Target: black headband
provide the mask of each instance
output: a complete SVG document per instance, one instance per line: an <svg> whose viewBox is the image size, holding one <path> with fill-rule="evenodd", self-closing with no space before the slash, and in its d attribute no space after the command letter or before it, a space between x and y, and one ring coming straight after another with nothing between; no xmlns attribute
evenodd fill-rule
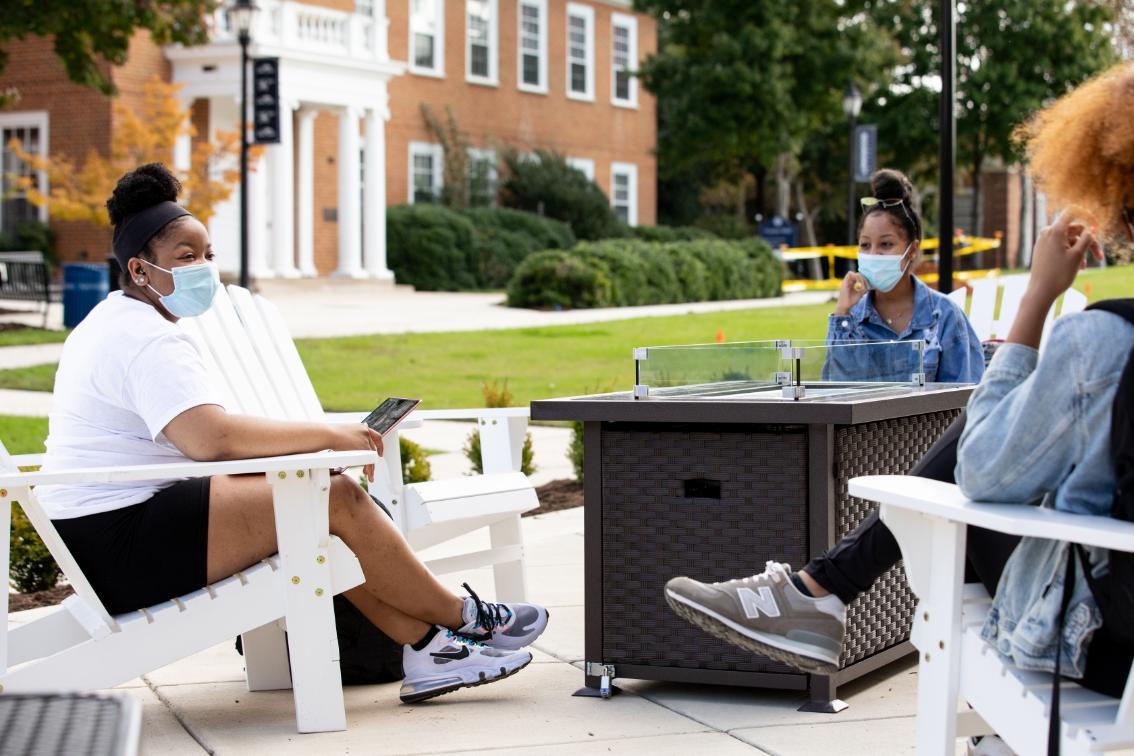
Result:
<svg viewBox="0 0 1134 756"><path fill-rule="evenodd" d="M113 252L123 271L127 270L128 261L139 254L156 234L169 223L177 218L191 214L185 208L174 202L164 201L158 204L124 218L114 229L112 241Z"/></svg>

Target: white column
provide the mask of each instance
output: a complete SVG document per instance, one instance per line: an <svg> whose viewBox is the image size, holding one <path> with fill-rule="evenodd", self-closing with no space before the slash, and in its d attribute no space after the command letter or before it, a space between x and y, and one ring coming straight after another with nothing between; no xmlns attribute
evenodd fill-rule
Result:
<svg viewBox="0 0 1134 756"><path fill-rule="evenodd" d="M268 224L268 217L271 210L269 199L269 182L267 174L267 159L263 156L258 160L249 159L249 189L248 248L249 262L248 267L250 278L270 278L274 275L268 261L268 251L270 244L270 228Z"/></svg>
<svg viewBox="0 0 1134 756"><path fill-rule="evenodd" d="M339 113L338 156L338 209L337 213L339 252L338 267L334 275L341 277L360 278L367 276L361 265L361 231L360 202L361 198L360 173L359 112L349 106Z"/></svg>
<svg viewBox="0 0 1134 756"><path fill-rule="evenodd" d="M314 123L319 111L307 109L299 110L297 185L298 191L297 225L298 241L298 261L299 273L305 277L313 277L317 275L314 258L314 144Z"/></svg>
<svg viewBox="0 0 1134 756"><path fill-rule="evenodd" d="M387 268L386 245L385 138L384 132L385 120L382 112L376 109L367 109L365 117L365 177L363 203L363 248L366 273L372 278L393 281L393 273Z"/></svg>
<svg viewBox="0 0 1134 756"><path fill-rule="evenodd" d="M280 142L269 147L267 154L270 184L271 215L269 222L271 233L271 257L270 264L276 276L287 278L299 277L299 272L295 265L295 246L294 231L295 213L294 152L292 139L294 104L280 99Z"/></svg>

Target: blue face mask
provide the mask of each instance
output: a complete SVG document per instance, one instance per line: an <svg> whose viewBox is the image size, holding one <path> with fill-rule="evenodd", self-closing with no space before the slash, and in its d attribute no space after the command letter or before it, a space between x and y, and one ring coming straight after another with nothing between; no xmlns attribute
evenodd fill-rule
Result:
<svg viewBox="0 0 1134 756"><path fill-rule="evenodd" d="M903 253L897 256L891 255L858 253L858 272L865 277L870 288L883 292L889 292L899 283L905 273L906 265L902 263L913 244L912 241Z"/></svg>
<svg viewBox="0 0 1134 756"><path fill-rule="evenodd" d="M197 317L208 310L220 285L219 272L215 264L211 262L182 266L169 270L142 260L145 264L171 274L173 279L174 291L167 295L163 295L147 283L148 288L159 296L161 304L175 317Z"/></svg>

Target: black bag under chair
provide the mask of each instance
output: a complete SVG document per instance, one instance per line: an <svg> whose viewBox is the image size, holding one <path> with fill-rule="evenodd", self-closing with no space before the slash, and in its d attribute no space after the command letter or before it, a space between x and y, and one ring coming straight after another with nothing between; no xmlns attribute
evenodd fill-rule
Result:
<svg viewBox="0 0 1134 756"><path fill-rule="evenodd" d="M395 641L374 625L348 600L341 595L335 595L333 599L341 678L343 685L364 685L392 682L404 679L402 662L403 646ZM243 655L242 638L236 637L236 651ZM386 506L372 496L376 504L389 516Z"/></svg>

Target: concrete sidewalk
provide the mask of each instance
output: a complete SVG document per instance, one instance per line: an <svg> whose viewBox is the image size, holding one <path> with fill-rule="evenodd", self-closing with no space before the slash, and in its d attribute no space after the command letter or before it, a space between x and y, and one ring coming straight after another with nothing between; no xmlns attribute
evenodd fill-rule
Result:
<svg viewBox="0 0 1134 756"><path fill-rule="evenodd" d="M242 661L229 641L120 686L119 690L143 702L142 754L350 754L500 753L507 754L742 754L862 755L914 753L917 668L911 658L839 689L850 708L836 715L797 712L805 693L619 680L625 694L606 700L570 696L583 682L583 512L581 508L523 519L530 598L551 608L551 623L535 646L535 662L513 678L493 685L458 692L413 707L399 703L397 683L346 688L348 730L336 733L297 735L291 691L249 693L243 681ZM491 593L493 582L487 569L444 578L454 591L466 579L479 592ZM472 534L450 548L429 553L430 557L489 545L486 534Z"/></svg>

